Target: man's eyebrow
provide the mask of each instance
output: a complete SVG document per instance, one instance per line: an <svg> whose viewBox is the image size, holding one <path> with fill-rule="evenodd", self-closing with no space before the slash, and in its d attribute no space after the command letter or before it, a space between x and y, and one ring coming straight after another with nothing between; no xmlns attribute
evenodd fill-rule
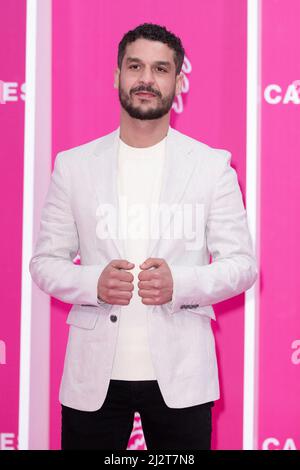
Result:
<svg viewBox="0 0 300 470"><path fill-rule="evenodd" d="M129 57L126 59L126 63L135 62L142 63L144 62L140 59L136 57ZM171 67L171 63L168 61L155 61L154 64L159 65L164 65L168 67Z"/></svg>

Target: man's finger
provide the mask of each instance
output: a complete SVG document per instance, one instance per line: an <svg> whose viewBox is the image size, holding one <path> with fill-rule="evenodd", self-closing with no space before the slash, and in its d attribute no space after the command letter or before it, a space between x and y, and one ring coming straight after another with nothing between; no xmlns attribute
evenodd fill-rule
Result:
<svg viewBox="0 0 300 470"><path fill-rule="evenodd" d="M152 282L153 281L139 281L138 284L139 289L150 290L155 289L155 287Z"/></svg>
<svg viewBox="0 0 300 470"><path fill-rule="evenodd" d="M128 282L132 282L134 279L134 277L132 273L122 269L117 272L114 273L113 278L120 280L118 281Z"/></svg>
<svg viewBox="0 0 300 470"><path fill-rule="evenodd" d="M134 263L132 263L126 260L121 260L122 259L118 260L114 260L111 262L111 266L114 268L119 269L132 269L134 267Z"/></svg>
<svg viewBox="0 0 300 470"><path fill-rule="evenodd" d="M148 269L152 267L157 268L159 268L165 261L164 259L160 258L149 258L139 266L143 269Z"/></svg>

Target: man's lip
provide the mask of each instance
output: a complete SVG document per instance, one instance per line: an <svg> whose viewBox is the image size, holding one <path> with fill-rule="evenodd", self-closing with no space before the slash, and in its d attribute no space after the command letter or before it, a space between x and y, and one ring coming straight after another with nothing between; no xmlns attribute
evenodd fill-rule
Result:
<svg viewBox="0 0 300 470"><path fill-rule="evenodd" d="M136 92L135 94L139 95L152 96L156 96L155 94L147 92Z"/></svg>

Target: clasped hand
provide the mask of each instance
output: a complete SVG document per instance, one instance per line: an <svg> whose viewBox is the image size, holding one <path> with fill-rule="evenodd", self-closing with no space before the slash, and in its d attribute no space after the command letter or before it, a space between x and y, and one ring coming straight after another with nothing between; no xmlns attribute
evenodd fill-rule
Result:
<svg viewBox="0 0 300 470"><path fill-rule="evenodd" d="M142 303L146 305L161 305L167 303L172 299L173 291L173 280L170 268L165 260L161 258L148 258L145 262L140 265L141 270L138 275L138 294L141 298ZM134 288L133 283L134 278L132 273L126 270L133 269L134 265L126 260L112 260L103 270L98 280L97 291L98 297L108 303L120 305L128 305L132 296L132 292Z"/></svg>

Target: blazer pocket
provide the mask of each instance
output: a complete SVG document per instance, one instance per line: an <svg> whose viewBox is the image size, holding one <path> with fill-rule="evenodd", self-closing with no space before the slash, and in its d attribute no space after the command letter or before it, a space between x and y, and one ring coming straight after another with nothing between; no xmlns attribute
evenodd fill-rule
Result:
<svg viewBox="0 0 300 470"><path fill-rule="evenodd" d="M198 315L203 315L208 317L216 321L216 318L215 313L213 307L209 305L210 306L204 306L200 307L198 306L193 308L189 308L189 307L183 310L180 311L188 310L189 312L193 312Z"/></svg>
<svg viewBox="0 0 300 470"><path fill-rule="evenodd" d="M95 306L85 305L73 305L68 315L66 322L67 324L75 326L86 329L94 329L98 320L100 313L99 308Z"/></svg>

